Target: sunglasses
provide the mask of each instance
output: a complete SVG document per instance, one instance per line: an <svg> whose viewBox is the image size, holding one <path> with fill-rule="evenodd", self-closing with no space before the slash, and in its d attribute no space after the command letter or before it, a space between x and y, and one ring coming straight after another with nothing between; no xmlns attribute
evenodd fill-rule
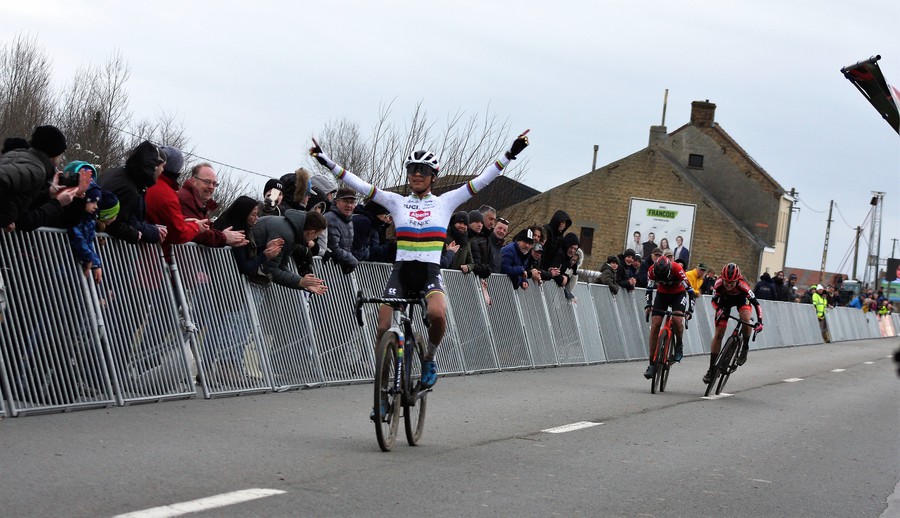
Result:
<svg viewBox="0 0 900 518"><path fill-rule="evenodd" d="M497 222L502 223L508 226L510 225L510 224L509 220L506 219L501 217L497 217Z"/></svg>
<svg viewBox="0 0 900 518"><path fill-rule="evenodd" d="M407 166L407 173L410 177L417 174L421 176L430 176L435 175L434 170L427 166L423 164L411 164Z"/></svg>

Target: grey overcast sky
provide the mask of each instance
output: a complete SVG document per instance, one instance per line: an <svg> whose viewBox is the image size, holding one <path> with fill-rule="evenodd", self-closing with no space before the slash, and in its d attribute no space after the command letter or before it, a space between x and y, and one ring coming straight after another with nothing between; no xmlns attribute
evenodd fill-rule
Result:
<svg viewBox="0 0 900 518"><path fill-rule="evenodd" d="M152 2L5 0L0 4L0 42L22 34L35 37L53 61L54 78L61 88L83 64L101 64L118 49L131 67L130 107L136 119L173 113L189 134L198 155L276 177L303 163L308 140L330 121L344 118L358 122L365 133L375 124L381 104L393 102L393 121L402 126L420 100L432 120L441 121L460 110L470 114L492 113L508 121L514 132L531 127L530 168L523 182L542 191L589 172L595 143L599 148L598 166L620 159L646 146L650 126L661 122L663 93L669 88L666 122L669 132L688 122L692 100L709 100L717 105L716 120L786 191L796 187L801 201L791 227L787 266L817 269L821 262L829 199L836 202L826 269L850 273L854 227L865 224L872 191L884 191L881 257L889 256L900 231L900 138L838 70L877 53L888 81L900 85L900 1L835 2L774 0L661 2L543 1L519 0L432 2L399 1L156 1ZM247 183L263 185L264 180L248 175Z"/></svg>

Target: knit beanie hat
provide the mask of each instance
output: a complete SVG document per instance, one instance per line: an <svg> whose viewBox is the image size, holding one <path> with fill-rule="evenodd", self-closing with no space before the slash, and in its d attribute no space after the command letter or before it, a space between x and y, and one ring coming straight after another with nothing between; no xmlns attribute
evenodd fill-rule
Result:
<svg viewBox="0 0 900 518"><path fill-rule="evenodd" d="M468 226L469 220L469 214L465 211L459 211L454 213L450 221L451 226L459 222L461 222Z"/></svg>
<svg viewBox="0 0 900 518"><path fill-rule="evenodd" d="M98 205L99 213L99 220L103 221L107 221L117 216L120 209L120 204L118 199L114 193L110 191L102 191L100 201Z"/></svg>
<svg viewBox="0 0 900 518"><path fill-rule="evenodd" d="M67 149L67 145L65 137L59 129L52 125L36 126L31 138L31 147L43 152L50 157L55 157L60 155Z"/></svg>
<svg viewBox="0 0 900 518"><path fill-rule="evenodd" d="M472 210L468 212L468 218L469 224L477 222L484 223L484 219L483 215L480 211L476 210Z"/></svg>
<svg viewBox="0 0 900 518"><path fill-rule="evenodd" d="M609 257L608 255L606 262L610 264L616 263L614 264L619 264L619 262L618 257L614 255L610 255Z"/></svg>
<svg viewBox="0 0 900 518"><path fill-rule="evenodd" d="M95 182L97 178L97 172L95 166L85 161L73 161L64 166L63 172L67 175L71 175L78 174L83 168L87 168L91 170L92 174L92 178Z"/></svg>
<svg viewBox="0 0 900 518"><path fill-rule="evenodd" d="M85 196L84 198L85 202L90 203L94 202L99 203L101 199L101 195L102 193L101 189L97 184L92 182L89 186L85 192Z"/></svg>
<svg viewBox="0 0 900 518"><path fill-rule="evenodd" d="M170 146L160 146L160 150L165 154L166 160L163 172L169 175L177 177L181 172L184 166L184 159L183 154L180 149Z"/></svg>
<svg viewBox="0 0 900 518"><path fill-rule="evenodd" d="M265 185L263 193L266 193L273 189L276 189L283 192L284 190L284 184L280 180L272 178L267 181Z"/></svg>
<svg viewBox="0 0 900 518"><path fill-rule="evenodd" d="M28 141L23 138L19 137L10 137L5 139L3 145L1 154L5 154L10 151L18 149L27 149L29 146Z"/></svg>

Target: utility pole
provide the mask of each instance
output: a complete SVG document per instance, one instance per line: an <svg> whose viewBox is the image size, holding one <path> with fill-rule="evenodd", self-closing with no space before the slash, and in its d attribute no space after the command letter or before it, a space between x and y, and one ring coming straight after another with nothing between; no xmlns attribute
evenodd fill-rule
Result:
<svg viewBox="0 0 900 518"><path fill-rule="evenodd" d="M891 258L896 258L896 250L898 239L893 237L892 242L892 247Z"/></svg>
<svg viewBox="0 0 900 518"><path fill-rule="evenodd" d="M852 272L852 279L857 280L857 267L859 247L859 242L862 229L859 226L855 228L856 232L854 250L853 265Z"/></svg>
<svg viewBox="0 0 900 518"><path fill-rule="evenodd" d="M832 221L833 200L830 201L826 230L820 274L819 283L823 283L826 266L826 260L827 256L830 232L830 228Z"/></svg>
<svg viewBox="0 0 900 518"><path fill-rule="evenodd" d="M869 248L863 282L867 287L873 287L877 285L879 272L880 250L883 198L886 193L873 191L870 203L872 207L872 223L870 231Z"/></svg>

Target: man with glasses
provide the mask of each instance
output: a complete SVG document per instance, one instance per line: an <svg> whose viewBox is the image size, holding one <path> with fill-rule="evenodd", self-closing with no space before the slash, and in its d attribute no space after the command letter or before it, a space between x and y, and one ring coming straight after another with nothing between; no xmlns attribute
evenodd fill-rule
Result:
<svg viewBox="0 0 900 518"><path fill-rule="evenodd" d="M439 163L435 154L428 151L415 151L409 155L404 164L411 193L405 196L379 189L334 163L314 140L310 153L321 164L327 168L339 179L358 192L380 204L389 210L396 226L397 254L393 269L384 291L384 297L412 297L424 291L426 295L426 310L430 323L427 349L422 367L421 385L425 388L432 387L437 380L435 354L445 332L447 304L440 273L440 260L448 224L456 208L494 180L501 171L528 145L527 130L515 139L509 151L492 163L479 175L461 187L438 196L431 193L439 170ZM382 306L379 310L377 341L391 325L392 307Z"/></svg>
<svg viewBox="0 0 900 518"><path fill-rule="evenodd" d="M243 231L233 231L230 226L224 230L218 230L209 225L209 214L219 206L212 198L216 188L220 185L217 179L217 175L211 164L204 162L191 167L191 176L178 191L178 197L185 220L189 222L196 222L206 227L192 239L196 243L212 247L220 247L227 246L236 247L243 246L248 243Z"/></svg>
<svg viewBox="0 0 900 518"><path fill-rule="evenodd" d="M342 187L336 191L336 195L331 206L325 214L328 225L328 248L331 253L330 257L342 270L344 274L349 274L354 271L358 264L358 260L353 254L354 228L352 222L353 213L357 203L356 193L353 189Z"/></svg>

